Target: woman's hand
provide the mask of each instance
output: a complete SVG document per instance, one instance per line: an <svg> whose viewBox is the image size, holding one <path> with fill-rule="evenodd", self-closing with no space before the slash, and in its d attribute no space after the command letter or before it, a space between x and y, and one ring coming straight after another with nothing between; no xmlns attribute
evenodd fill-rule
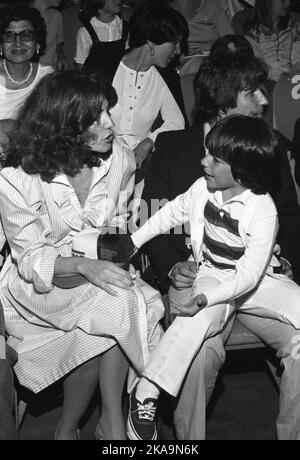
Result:
<svg viewBox="0 0 300 460"><path fill-rule="evenodd" d="M116 296L118 295L116 291L112 289L109 285L113 285L122 289L128 290L133 286L133 281L129 273L121 268L119 265L108 261L88 259L86 258L78 258L78 272L86 278L90 282L96 286L100 287L109 294Z"/></svg>
<svg viewBox="0 0 300 460"><path fill-rule="evenodd" d="M153 149L154 148L154 144L152 140L148 138L147 138L138 144L138 145L134 150L136 160L137 168L140 168L142 164L148 155Z"/></svg>
<svg viewBox="0 0 300 460"><path fill-rule="evenodd" d="M179 307L180 311L180 312L177 316L191 317L195 315L205 308L207 304L207 299L205 295L204 294L200 294L193 298L188 304Z"/></svg>

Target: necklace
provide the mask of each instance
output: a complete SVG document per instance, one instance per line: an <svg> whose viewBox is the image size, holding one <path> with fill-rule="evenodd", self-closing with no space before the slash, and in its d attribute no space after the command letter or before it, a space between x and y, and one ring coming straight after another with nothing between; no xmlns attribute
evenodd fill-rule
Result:
<svg viewBox="0 0 300 460"><path fill-rule="evenodd" d="M8 71L6 63L6 59L4 59L3 66L6 74L11 83L18 85L21 85L29 81L33 71L33 65L34 64L30 63L30 68L28 73L25 79L20 81L15 80Z"/></svg>

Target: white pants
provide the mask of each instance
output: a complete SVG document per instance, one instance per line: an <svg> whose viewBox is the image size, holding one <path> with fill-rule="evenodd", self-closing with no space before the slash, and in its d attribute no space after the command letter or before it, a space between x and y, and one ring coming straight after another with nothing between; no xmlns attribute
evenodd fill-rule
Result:
<svg viewBox="0 0 300 460"><path fill-rule="evenodd" d="M167 331L152 356L144 371L143 375L174 396L178 393L185 377L185 382L181 390L175 417L176 430L179 439L205 439L205 405L211 394L217 374L224 361L224 348L223 344L231 329L233 308L227 305L220 305L203 310L191 318L178 317ZM267 276L256 290L243 301L238 310L239 320L255 334L276 350L285 369L281 382L280 395L280 412L277 424L278 439L300 439L300 361L297 352L297 336L300 342L300 331L293 327L283 315L285 304L290 312L294 311L295 318L300 315L300 287L291 281L284 278L276 280ZM219 284L226 274L214 269L210 269L211 277L204 269L204 276L197 281L197 289L201 290ZM189 301L191 297L191 291L170 291L170 302L173 307Z"/></svg>

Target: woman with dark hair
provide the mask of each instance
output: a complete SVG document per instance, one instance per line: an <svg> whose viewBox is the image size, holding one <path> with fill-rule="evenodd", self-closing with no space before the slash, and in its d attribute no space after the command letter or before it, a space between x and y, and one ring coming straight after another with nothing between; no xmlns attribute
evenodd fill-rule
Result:
<svg viewBox="0 0 300 460"><path fill-rule="evenodd" d="M12 139L5 152L6 156L0 175L0 200L1 218L11 253L1 272L1 302L3 306L10 345L19 352L19 360L15 368L20 383L34 392L38 392L64 376L64 399L62 415L55 434L56 439L78 439L78 425L99 382L102 400L102 413L95 432L98 439L127 439L122 414L122 394L129 363L131 369L128 384L130 390L136 373L141 372L148 358L149 349L155 346L161 335L159 323L164 310L158 293L114 262L107 249L98 248L102 255L98 260L88 255L87 243L78 251L78 241L108 225L117 231L118 227L124 230L124 244L126 244L127 203L133 189L135 169L133 155L113 139L113 126L109 111L116 101L116 94L112 87L75 71L67 71L46 76L31 93L20 112Z"/></svg>
<svg viewBox="0 0 300 460"><path fill-rule="evenodd" d="M290 0L260 0L256 2L253 17L246 26L246 37L250 42L256 55L264 60L268 66L269 70L269 79L277 81L283 72L290 73L293 69L297 70L300 66L300 24L290 17Z"/></svg>
<svg viewBox="0 0 300 460"><path fill-rule="evenodd" d="M113 83L118 95L118 102L112 111L112 118L115 124L116 133L135 153L138 167L140 167L144 160L153 149L157 135L163 131L184 129L184 118L172 94L164 80L159 73L155 66L166 68L180 51L180 42L188 34L184 19L180 14L163 2L152 0L136 11L130 18L129 50L122 59L114 76ZM163 123L151 133L152 125L160 113Z"/></svg>
<svg viewBox="0 0 300 460"><path fill-rule="evenodd" d="M43 76L54 70L48 66L41 66L38 62L39 57L44 53L46 44L46 28L45 23L40 14L36 9L23 4L14 4L12 5L7 5L1 9L0 26L0 120L7 119L15 119L19 108L37 83Z"/></svg>

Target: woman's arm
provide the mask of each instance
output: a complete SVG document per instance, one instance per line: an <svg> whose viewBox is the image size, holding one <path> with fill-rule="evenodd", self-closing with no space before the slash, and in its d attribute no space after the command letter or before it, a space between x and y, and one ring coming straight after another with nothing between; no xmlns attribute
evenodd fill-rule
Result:
<svg viewBox="0 0 300 460"><path fill-rule="evenodd" d="M196 191L198 196L200 195L199 190L206 191L206 184L204 180L200 179L192 185L186 193L180 195L175 199L169 202L161 209L157 212L138 230L131 236L134 244L137 248L141 248L144 244L153 238L161 234L168 232L169 230L177 225L184 225L189 220L191 204Z"/></svg>
<svg viewBox="0 0 300 460"><path fill-rule="evenodd" d="M78 32L77 34L76 41L76 54L74 59L76 64L76 68L78 66L79 70L82 68L89 54L92 44L92 40L88 32L85 27L81 27Z"/></svg>
<svg viewBox="0 0 300 460"><path fill-rule="evenodd" d="M43 208L43 197L37 186L38 181L34 176L30 176L18 169L6 168L0 174L0 201L1 217L5 235L11 249L12 258L16 262L20 276L25 280L33 284L38 292L46 293L52 290L53 275L81 274L94 284L104 288L104 283L110 283L120 287L131 287L131 278L126 272L110 262L94 260L84 258L80 259L73 257L60 257L64 247L54 247L52 231L47 213Z"/></svg>
<svg viewBox="0 0 300 460"><path fill-rule="evenodd" d="M109 261L89 259L85 257L60 257L59 255L55 261L54 270L54 275L59 277L65 275L81 275L91 283L101 288L111 295L117 295L116 292L108 285L112 285L124 289L129 289L132 285L131 275L117 265Z"/></svg>

